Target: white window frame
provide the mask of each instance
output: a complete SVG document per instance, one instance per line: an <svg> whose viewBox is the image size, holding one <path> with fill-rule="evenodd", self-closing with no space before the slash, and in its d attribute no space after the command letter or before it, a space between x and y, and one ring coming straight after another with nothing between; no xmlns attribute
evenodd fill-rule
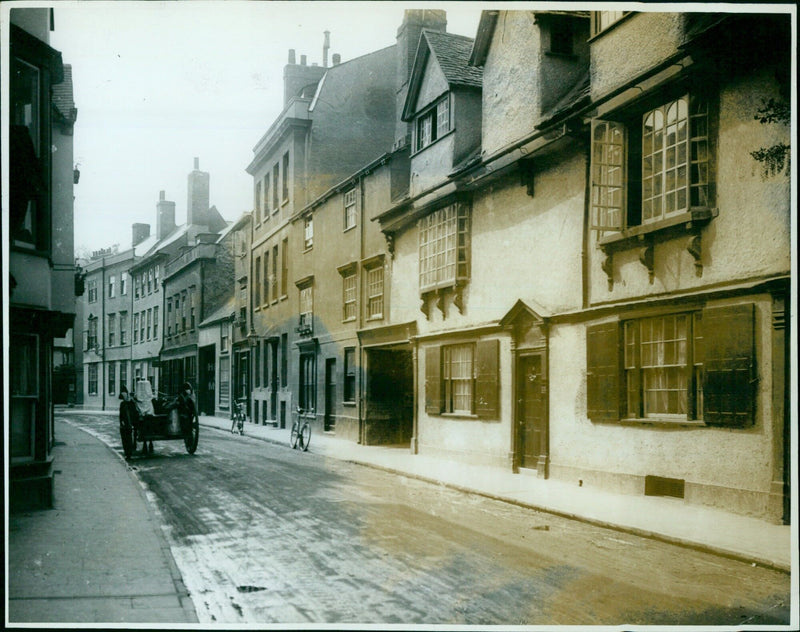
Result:
<svg viewBox="0 0 800 632"><path fill-rule="evenodd" d="M344 209L344 231L348 230L356 226L357 222L356 189L354 186L353 188L345 192L343 197Z"/></svg>
<svg viewBox="0 0 800 632"><path fill-rule="evenodd" d="M464 344L446 345L442 347L442 358L441 385L444 404L443 412L454 414L473 414L474 410L475 382L474 366L475 362L475 346L472 342Z"/></svg>
<svg viewBox="0 0 800 632"><path fill-rule="evenodd" d="M304 218L304 249L307 250L311 249L313 247L314 237L313 216L310 215Z"/></svg>
<svg viewBox="0 0 800 632"><path fill-rule="evenodd" d="M463 203L453 203L418 219L419 247L419 284L421 293L454 286L468 278L470 250L470 216L468 206Z"/></svg>
<svg viewBox="0 0 800 632"><path fill-rule="evenodd" d="M342 273L343 289L343 322L355 320L357 316L357 272L355 267Z"/></svg>
<svg viewBox="0 0 800 632"><path fill-rule="evenodd" d="M313 284L309 284L300 288L299 289L299 300L300 310L299 321L301 326L311 327L313 322Z"/></svg>
<svg viewBox="0 0 800 632"><path fill-rule="evenodd" d="M366 276L367 302L366 307L368 320L378 320L383 318L384 310L384 266L381 264L366 269Z"/></svg>

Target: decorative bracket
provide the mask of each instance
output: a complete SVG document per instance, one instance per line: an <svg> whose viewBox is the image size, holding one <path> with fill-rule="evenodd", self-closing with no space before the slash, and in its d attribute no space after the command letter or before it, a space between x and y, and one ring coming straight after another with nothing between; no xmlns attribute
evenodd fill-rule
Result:
<svg viewBox="0 0 800 632"><path fill-rule="evenodd" d="M430 320L430 310L428 304L427 298L428 298L426 294L422 294L421 301L420 311L425 315L427 320Z"/></svg>
<svg viewBox="0 0 800 632"><path fill-rule="evenodd" d="M613 276L613 255L609 253L603 260L601 263L601 267L604 272L607 276L608 280L608 290L609 292L613 290L614 279Z"/></svg>
<svg viewBox="0 0 800 632"><path fill-rule="evenodd" d="M639 256L639 262L647 268L649 277L649 282L651 285L654 281L654 248L652 244L649 244L640 251Z"/></svg>
<svg viewBox="0 0 800 632"><path fill-rule="evenodd" d="M687 251L691 254L694 259L695 272L696 276L701 277L703 272L702 253L702 241L701 234L697 234L689 239L687 246Z"/></svg>
<svg viewBox="0 0 800 632"><path fill-rule="evenodd" d="M439 290L435 304L442 314L443 318L446 318L445 290Z"/></svg>
<svg viewBox="0 0 800 632"><path fill-rule="evenodd" d="M463 286L459 285L456 285L453 303L457 308L459 312L463 315L464 313L463 290Z"/></svg>
<svg viewBox="0 0 800 632"><path fill-rule="evenodd" d="M394 259L395 251L395 238L393 233L384 233L386 244L387 249L392 259Z"/></svg>

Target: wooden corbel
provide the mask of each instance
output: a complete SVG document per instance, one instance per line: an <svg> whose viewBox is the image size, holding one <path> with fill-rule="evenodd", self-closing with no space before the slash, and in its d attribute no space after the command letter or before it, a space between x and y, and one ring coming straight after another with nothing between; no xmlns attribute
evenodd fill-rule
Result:
<svg viewBox="0 0 800 632"><path fill-rule="evenodd" d="M607 276L608 282L608 290L609 292L613 290L614 279L613 274L613 254L608 254L601 263L601 267L604 272Z"/></svg>
<svg viewBox="0 0 800 632"><path fill-rule="evenodd" d="M694 260L695 272L696 276L701 277L703 272L702 253L702 241L701 234L697 234L689 239L687 246L687 251L690 253Z"/></svg>
<svg viewBox="0 0 800 632"><path fill-rule="evenodd" d="M430 309L428 305L427 295L423 294L421 300L420 311L425 315L427 320L430 320Z"/></svg>
<svg viewBox="0 0 800 632"><path fill-rule="evenodd" d="M464 311L463 292L463 286L459 285L456 285L453 303L458 309L459 313L463 315Z"/></svg>
<svg viewBox="0 0 800 632"><path fill-rule="evenodd" d="M439 310L442 314L442 318L446 318L446 310L445 295L445 291L442 289L437 292L435 305Z"/></svg>
<svg viewBox="0 0 800 632"><path fill-rule="evenodd" d="M387 250L393 260L394 259L395 251L395 238L393 233L384 233L386 244Z"/></svg>
<svg viewBox="0 0 800 632"><path fill-rule="evenodd" d="M649 244L640 251L639 258L640 263L646 267L648 271L650 285L654 282L654 248L652 244Z"/></svg>

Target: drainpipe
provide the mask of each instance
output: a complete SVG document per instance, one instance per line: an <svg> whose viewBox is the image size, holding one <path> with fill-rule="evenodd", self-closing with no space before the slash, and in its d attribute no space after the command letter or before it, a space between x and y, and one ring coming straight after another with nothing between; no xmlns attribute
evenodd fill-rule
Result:
<svg viewBox="0 0 800 632"><path fill-rule="evenodd" d="M102 256L101 279L101 285L100 292L102 297L101 306L101 321L99 329L102 331L100 348L101 352L101 364L102 368L101 375L103 382L101 386L101 410L105 411L106 399L106 390L107 384L106 375L107 369L105 361L106 328L105 313L105 271L106 259Z"/></svg>
<svg viewBox="0 0 800 632"><path fill-rule="evenodd" d="M364 258L365 222L365 197L363 184L364 180L361 176L357 182L359 189L359 208L357 208L357 219L359 226L359 261L357 270L359 295L357 303L358 307L358 330L362 329L364 325L363 317L365 307L364 294L364 277L361 262ZM366 444L366 426L364 401L365 397L366 378L365 363L366 353L361 347L360 340L358 348L359 376L360 374L359 387L358 408L357 412L359 421L359 444Z"/></svg>
<svg viewBox="0 0 800 632"><path fill-rule="evenodd" d="M585 157L585 195L582 233L581 270L582 298L582 308L585 309L589 307L589 283L588 279L589 267L588 251L589 245L589 233L591 197L591 153L590 144L586 144L584 149Z"/></svg>

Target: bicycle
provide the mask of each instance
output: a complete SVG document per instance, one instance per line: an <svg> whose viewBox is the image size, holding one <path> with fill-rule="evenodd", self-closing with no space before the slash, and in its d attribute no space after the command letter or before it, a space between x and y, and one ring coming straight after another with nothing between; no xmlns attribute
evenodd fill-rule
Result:
<svg viewBox="0 0 800 632"><path fill-rule="evenodd" d="M304 410L298 407L296 410L296 417L292 425L290 439L292 449L300 448L303 451L307 451L310 443L311 433L311 428L307 419L303 419Z"/></svg>
<svg viewBox="0 0 800 632"><path fill-rule="evenodd" d="M231 432L232 434L237 432L241 435L243 435L244 429L244 422L246 418L244 407L245 399L234 400L233 406Z"/></svg>

